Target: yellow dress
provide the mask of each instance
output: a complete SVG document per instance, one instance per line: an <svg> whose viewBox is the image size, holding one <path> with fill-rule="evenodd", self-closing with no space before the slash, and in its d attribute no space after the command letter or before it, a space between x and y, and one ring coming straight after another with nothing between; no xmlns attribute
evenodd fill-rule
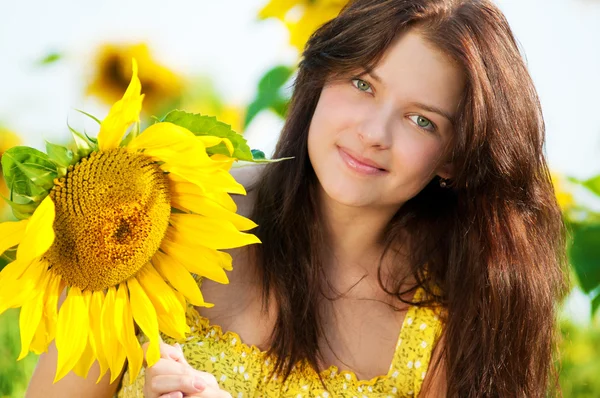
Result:
<svg viewBox="0 0 600 398"><path fill-rule="evenodd" d="M339 371L334 365L321 372L322 383L317 373L311 369L295 369L284 383L276 377L269 379L272 369L273 360L257 347L244 344L235 332L223 332L219 326L211 324L192 307L187 311L188 322L192 330L185 341L180 341L187 361L196 369L211 373L215 376L221 388L229 392L233 398L260 397L354 397L358 398L373 397L415 397L419 394L430 360L432 351L441 333L441 323L434 309L412 306L407 311L388 373L369 380L358 380L354 373L347 371ZM143 398L144 370L131 385L127 372L123 378L123 384L118 393L118 398ZM420 290L414 295L417 300L424 291ZM165 338L165 343L172 344L176 341Z"/></svg>

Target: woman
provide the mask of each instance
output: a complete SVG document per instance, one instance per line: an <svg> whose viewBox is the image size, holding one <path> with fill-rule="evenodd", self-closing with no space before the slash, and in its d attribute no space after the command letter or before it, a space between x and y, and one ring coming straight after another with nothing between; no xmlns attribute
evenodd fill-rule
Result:
<svg viewBox="0 0 600 398"><path fill-rule="evenodd" d="M563 229L543 153L544 124L537 95L505 18L495 6L484 0L355 0L311 37L303 54L286 123L274 156L295 158L237 177L251 187L249 196L240 201L240 212L248 214L259 224L256 233L264 244L235 252L230 286L205 281L202 287L205 298L216 306L188 311L192 333L180 350L163 343L161 360L130 386L125 376L120 397L323 396L379 396L542 397L556 383L552 378L555 304L563 291ZM45 398L54 389L59 396L109 397L119 384L70 377L49 388L43 381L52 379L55 352L43 357L31 384L30 397L43 388Z"/></svg>

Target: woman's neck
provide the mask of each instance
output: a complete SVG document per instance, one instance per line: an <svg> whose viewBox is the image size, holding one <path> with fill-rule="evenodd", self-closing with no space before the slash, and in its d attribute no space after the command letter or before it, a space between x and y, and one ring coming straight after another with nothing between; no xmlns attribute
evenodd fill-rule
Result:
<svg viewBox="0 0 600 398"><path fill-rule="evenodd" d="M324 227L328 249L325 258L328 268L327 272L336 275L341 272L348 276L377 276L377 271L383 251L385 230L397 209L354 207L341 204L330 199L325 192L321 192L319 197L321 221Z"/></svg>

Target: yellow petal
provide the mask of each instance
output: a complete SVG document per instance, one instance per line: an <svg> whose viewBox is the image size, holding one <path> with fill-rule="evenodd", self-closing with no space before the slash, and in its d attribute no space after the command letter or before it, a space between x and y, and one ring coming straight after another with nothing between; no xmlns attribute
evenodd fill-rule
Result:
<svg viewBox="0 0 600 398"><path fill-rule="evenodd" d="M193 242L199 243L203 246L216 250L223 249L230 249L262 242L254 235L238 231L232 223L225 220L207 217L195 214L171 214L170 222L175 228L175 230L169 229L168 232L173 232L174 240L178 242L193 244Z"/></svg>
<svg viewBox="0 0 600 398"><path fill-rule="evenodd" d="M169 148L179 148L193 143L195 138L194 134L184 128L168 122L163 122L154 124L145 129L142 133L133 139L127 146L129 150Z"/></svg>
<svg viewBox="0 0 600 398"><path fill-rule="evenodd" d="M225 284L230 283L224 269L226 265L223 260L219 258L219 253L213 250L208 249L201 246L192 247L171 241L165 237L160 248L176 261L180 263L190 272L203 276L220 283ZM229 264L232 264L230 259Z"/></svg>
<svg viewBox="0 0 600 398"><path fill-rule="evenodd" d="M15 283L18 278L20 278L29 267L32 262L27 262L16 260L7 264L0 272L0 286L9 286ZM5 293L4 289L0 289L0 301Z"/></svg>
<svg viewBox="0 0 600 398"><path fill-rule="evenodd" d="M131 278L126 282L129 288L132 313L134 320L149 340L149 345L146 354L146 360L148 367L153 366L160 358L159 344L160 338L156 312L150 300L138 282L135 278Z"/></svg>
<svg viewBox="0 0 600 398"><path fill-rule="evenodd" d="M159 273L155 270L151 264L148 264L139 271L136 277L152 303L157 312L159 328L162 332L178 340L185 339L185 332L189 332L189 328L186 323L185 308L181 306L171 287L166 283Z"/></svg>
<svg viewBox="0 0 600 398"><path fill-rule="evenodd" d="M259 11L259 18L262 19L273 17L277 18L283 21L286 15L291 8L295 6L296 2L288 0L271 0L264 8Z"/></svg>
<svg viewBox="0 0 600 398"><path fill-rule="evenodd" d="M205 306L206 304L199 287L192 276L183 265L167 255L160 252L156 252L152 259L152 264L161 275L170 282L172 286L180 292L195 306Z"/></svg>
<svg viewBox="0 0 600 398"><path fill-rule="evenodd" d="M115 315L114 317L115 308L116 294L117 292L115 287L111 285L107 290L106 296L102 307L101 324L101 331L102 349L106 357L108 366L110 368L111 376L111 380L115 380L120 374L124 364L125 358L125 351L118 339L116 328L114 323Z"/></svg>
<svg viewBox="0 0 600 398"><path fill-rule="evenodd" d="M64 288L64 284L59 276L50 272L48 274L49 280L45 290L44 301L44 309L42 318L30 347L33 352L39 355L43 352L47 352L48 347L52 340L54 340L56 333L58 303L58 299Z"/></svg>
<svg viewBox="0 0 600 398"><path fill-rule="evenodd" d="M0 314L4 312L7 308L14 308L22 306L26 302L35 296L38 291L36 289L40 280L47 271L47 264L41 260L36 260L28 266L23 274L18 279L12 280L6 280L9 278L3 278L3 285L1 290L0 288Z"/></svg>
<svg viewBox="0 0 600 398"><path fill-rule="evenodd" d="M41 355L42 353L47 352L48 345L47 343L48 341L46 327L47 323L45 314L42 314L42 318L35 333L32 341L30 345L29 349L37 355Z"/></svg>
<svg viewBox="0 0 600 398"><path fill-rule="evenodd" d="M217 219L226 220L233 224L237 230L243 231L252 229L257 226L253 221L234 212L228 210L214 201L204 196L196 196L188 194L179 194L172 192L171 195L171 205L176 208L182 210L188 210L201 215Z"/></svg>
<svg viewBox="0 0 600 398"><path fill-rule="evenodd" d="M119 147L122 139L129 126L133 123L139 120L144 95L141 95L141 83L138 77L138 69L136 60L132 59L132 66L133 71L130 83L123 97L112 106L107 117L102 121L97 139L99 148L102 151Z"/></svg>
<svg viewBox="0 0 600 398"><path fill-rule="evenodd" d="M20 243L24 236L27 225L30 220L24 220L16 222L8 222L0 223L0 256L8 249L15 246Z"/></svg>
<svg viewBox="0 0 600 398"><path fill-rule="evenodd" d="M204 187L208 187L212 190L220 192L226 192L235 194L246 195L246 191L244 187L236 181L230 173L224 170L212 170L209 172L201 168L190 166L172 166L168 164L161 166L165 171L168 171L194 184Z"/></svg>
<svg viewBox="0 0 600 398"><path fill-rule="evenodd" d="M100 366L100 374L97 382L99 382L106 373L108 369L108 364L106 356L102 347L101 319L102 313L103 303L105 299L104 293L101 291L93 291L90 303L90 344L94 354L98 361Z"/></svg>
<svg viewBox="0 0 600 398"><path fill-rule="evenodd" d="M47 273L39 279L36 289L36 293L34 297L24 303L21 309L19 321L21 344L21 350L17 360L21 360L28 354L31 342L37 329L42 319L42 315L44 306L44 297L49 278L49 274Z"/></svg>
<svg viewBox="0 0 600 398"><path fill-rule="evenodd" d="M135 333L133 320L131 312L129 297L127 291L127 283L121 283L117 292L116 303L120 304L115 306L115 323L123 325L118 328L118 338L124 349L128 360L130 383L133 383L140 371L143 361L143 351L136 337Z"/></svg>
<svg viewBox="0 0 600 398"><path fill-rule="evenodd" d="M75 287L71 287L65 300L58 313L58 322L55 341L58 353L58 361L56 375L54 381L55 382L63 378L68 372L72 370L81 357L86 347L88 341L89 319L89 307L83 294L79 288Z"/></svg>
<svg viewBox="0 0 600 398"><path fill-rule="evenodd" d="M221 144L219 143L224 143L228 150L231 156L233 154L234 150L234 149L233 145L229 139L215 136L198 136L197 139L201 141L203 143L204 147L209 148Z"/></svg>
<svg viewBox="0 0 600 398"><path fill-rule="evenodd" d="M44 254L54 242L55 234L53 229L53 225L55 216L55 208L50 196L47 196L37 208L27 224L26 230L22 240L17 249L17 259L26 262L30 262Z"/></svg>
<svg viewBox="0 0 600 398"><path fill-rule="evenodd" d="M80 358L78 362L73 366L73 372L82 378L87 378L89 371L95 360L94 353L89 340L89 334L88 337L88 341Z"/></svg>

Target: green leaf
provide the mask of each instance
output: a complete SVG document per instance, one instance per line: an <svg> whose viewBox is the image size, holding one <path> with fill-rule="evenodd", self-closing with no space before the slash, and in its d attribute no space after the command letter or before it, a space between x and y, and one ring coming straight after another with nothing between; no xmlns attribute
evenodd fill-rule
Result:
<svg viewBox="0 0 600 398"><path fill-rule="evenodd" d="M62 58L61 54L57 52L51 52L44 57L40 60L38 62L39 65L48 65L54 63Z"/></svg>
<svg viewBox="0 0 600 398"><path fill-rule="evenodd" d="M581 287L584 292L588 293L600 286L600 224L584 224L570 223L572 240L569 250L569 256L571 264L578 278Z"/></svg>
<svg viewBox="0 0 600 398"><path fill-rule="evenodd" d="M68 166L72 165L74 159L73 152L69 148L59 145L46 142L46 151L50 159L57 165L62 168L68 168Z"/></svg>
<svg viewBox="0 0 600 398"><path fill-rule="evenodd" d="M44 196L38 201L29 201L26 203L19 203L3 198L7 203L11 206L13 214L16 218L21 220L30 218L33 214L45 196Z"/></svg>
<svg viewBox="0 0 600 398"><path fill-rule="evenodd" d="M215 117L189 113L183 111L175 110L166 115L162 121L172 123L189 130L197 136L207 135L230 139L234 149L233 155L231 155L223 143L207 149L208 155L217 154L222 154L246 161L254 161L251 150L247 143L245 138L231 129L230 125L218 121Z"/></svg>
<svg viewBox="0 0 600 398"><path fill-rule="evenodd" d="M74 162L78 162L82 158L86 157L93 151L96 146L87 139L86 136L73 129L69 124L68 127L72 133L75 143L77 149L74 158Z"/></svg>
<svg viewBox="0 0 600 398"><path fill-rule="evenodd" d="M600 196L600 175L598 175L583 182L583 185L597 195Z"/></svg>
<svg viewBox="0 0 600 398"><path fill-rule="evenodd" d="M593 317L596 312L600 306L600 292L597 296L592 299L591 304L591 316Z"/></svg>
<svg viewBox="0 0 600 398"><path fill-rule="evenodd" d="M3 154L2 159L2 168L7 185L11 191L11 200L14 194L28 197L41 197L51 189L54 185L54 179L58 177L57 165L44 153L32 148L22 146L18 146L10 149Z"/></svg>
<svg viewBox="0 0 600 398"><path fill-rule="evenodd" d="M262 111L266 109L272 109L279 115L283 117L287 111L288 98L285 98L283 92L283 86L289 79L294 71L291 67L283 65L279 65L267 71L258 84L258 91L255 98L248 107L244 123L244 127L248 126L253 119Z"/></svg>
<svg viewBox="0 0 600 398"><path fill-rule="evenodd" d="M256 149L252 149L251 151L254 160L262 160L266 159L266 157L263 151Z"/></svg>

